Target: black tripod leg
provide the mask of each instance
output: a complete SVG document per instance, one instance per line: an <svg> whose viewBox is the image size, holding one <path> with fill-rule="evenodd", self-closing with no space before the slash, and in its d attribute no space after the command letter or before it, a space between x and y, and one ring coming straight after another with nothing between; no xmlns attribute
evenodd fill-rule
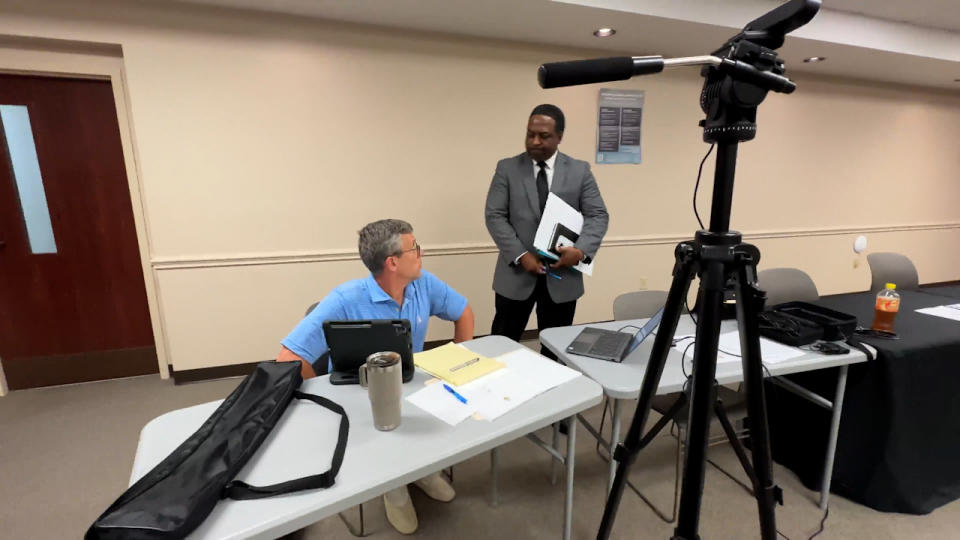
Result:
<svg viewBox="0 0 960 540"><path fill-rule="evenodd" d="M693 274L695 265L693 246L687 243L682 243L677 246L675 253L677 261L674 268L673 279L659 327L647 365L634 417L624 440L613 452L613 457L618 463L614 481L607 499L600 528L597 535L598 540L605 540L609 537L626 482L630 466L635 459L640 447L640 440L651 409L652 401L656 394L666 360L673 343L673 339Z"/></svg>
<svg viewBox="0 0 960 540"><path fill-rule="evenodd" d="M685 460L677 527L674 532L675 538L690 540L698 538L697 534L705 471L705 458L709 435L711 413L716 397L715 383L716 360L721 320L721 308L726 275L723 262L714 260L705 262L705 271L701 274L700 307L693 363Z"/></svg>
<svg viewBox="0 0 960 540"><path fill-rule="evenodd" d="M757 499L761 533L761 538L765 540L776 540L775 502L783 502L780 490L773 482L772 462L763 381L763 368L759 338L758 313L762 308L765 295L748 276L748 267L742 264L737 271L737 314L742 356L742 366L747 397L747 404L750 427L751 450L753 459L753 469L756 476L755 494Z"/></svg>

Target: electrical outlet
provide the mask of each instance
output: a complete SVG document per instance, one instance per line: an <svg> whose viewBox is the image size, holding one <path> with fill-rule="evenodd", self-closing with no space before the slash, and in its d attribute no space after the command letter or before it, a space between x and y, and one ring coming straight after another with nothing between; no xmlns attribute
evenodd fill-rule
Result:
<svg viewBox="0 0 960 540"><path fill-rule="evenodd" d="M637 280L638 284L640 290L646 290L647 288L647 279L644 277L642 277Z"/></svg>
<svg viewBox="0 0 960 540"><path fill-rule="evenodd" d="M859 268L860 264L860 260L858 258L853 260L853 268L855 269Z"/></svg>

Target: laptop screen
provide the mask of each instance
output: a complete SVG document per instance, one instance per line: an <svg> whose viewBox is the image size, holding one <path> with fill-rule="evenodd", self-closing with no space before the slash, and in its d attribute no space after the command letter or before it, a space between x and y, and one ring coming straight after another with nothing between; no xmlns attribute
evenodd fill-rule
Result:
<svg viewBox="0 0 960 540"><path fill-rule="evenodd" d="M658 326L661 320L663 312L663 308L660 308L637 333L634 337L624 356L633 352Z"/></svg>

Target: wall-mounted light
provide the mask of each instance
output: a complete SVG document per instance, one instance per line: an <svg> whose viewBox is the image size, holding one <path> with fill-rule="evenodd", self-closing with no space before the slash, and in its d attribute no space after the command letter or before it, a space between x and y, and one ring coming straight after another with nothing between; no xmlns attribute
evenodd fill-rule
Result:
<svg viewBox="0 0 960 540"><path fill-rule="evenodd" d="M827 58L825 57L817 56L814 56L803 59L803 62L808 63L813 63L825 61Z"/></svg>
<svg viewBox="0 0 960 540"><path fill-rule="evenodd" d="M599 28L593 32L593 35L597 37L608 37L614 35L616 32L616 30L612 28Z"/></svg>

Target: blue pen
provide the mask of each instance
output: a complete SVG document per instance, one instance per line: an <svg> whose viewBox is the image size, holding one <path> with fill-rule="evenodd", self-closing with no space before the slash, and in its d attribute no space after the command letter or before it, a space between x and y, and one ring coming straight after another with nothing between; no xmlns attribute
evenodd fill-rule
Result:
<svg viewBox="0 0 960 540"><path fill-rule="evenodd" d="M465 398L448 385L444 383L443 386L445 390L446 390L462 403L465 404L467 403L467 399Z"/></svg>
<svg viewBox="0 0 960 540"><path fill-rule="evenodd" d="M562 277L559 275L553 272L548 272L548 273L550 276L556 278L554 279L562 280Z"/></svg>

